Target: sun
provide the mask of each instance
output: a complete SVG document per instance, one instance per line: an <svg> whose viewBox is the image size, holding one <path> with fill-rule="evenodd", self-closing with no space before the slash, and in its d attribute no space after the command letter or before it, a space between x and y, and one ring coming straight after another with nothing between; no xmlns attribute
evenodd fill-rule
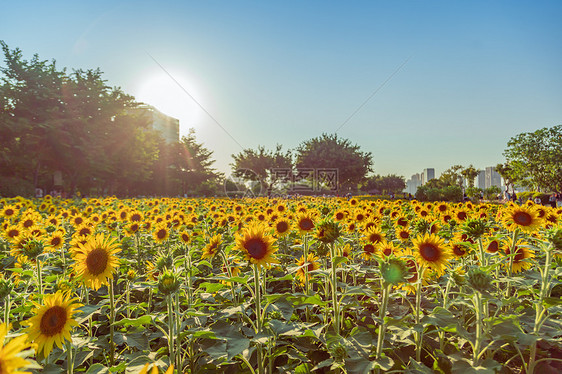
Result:
<svg viewBox="0 0 562 374"><path fill-rule="evenodd" d="M194 100L199 100L201 95L198 91L196 84L183 73L170 70L168 75L165 71L153 71L145 76L138 78L139 84L134 94L137 101L150 105L167 115L180 120L180 134L188 131L182 131L182 129L197 128L203 119L204 112Z"/></svg>

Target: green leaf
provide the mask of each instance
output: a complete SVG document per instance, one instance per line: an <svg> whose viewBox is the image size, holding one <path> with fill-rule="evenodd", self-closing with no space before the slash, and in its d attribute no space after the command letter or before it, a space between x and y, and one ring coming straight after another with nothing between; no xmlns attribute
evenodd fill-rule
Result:
<svg viewBox="0 0 562 374"><path fill-rule="evenodd" d="M408 366L404 373L407 374L433 374L433 371L429 368L421 363L415 361L411 356L409 361Z"/></svg>
<svg viewBox="0 0 562 374"><path fill-rule="evenodd" d="M313 367L311 364L307 363L304 363L296 367L294 373L297 374L310 374Z"/></svg>
<svg viewBox="0 0 562 374"><path fill-rule="evenodd" d="M145 315L135 319L131 319L125 318L114 323L115 326L140 326L153 323L152 322L152 316L150 315Z"/></svg>
<svg viewBox="0 0 562 374"><path fill-rule="evenodd" d="M146 351L150 350L148 338L143 332L139 332L137 333L126 333L124 334L120 333L116 333L114 339L117 345L125 344L131 347L136 348L142 351Z"/></svg>
<svg viewBox="0 0 562 374"><path fill-rule="evenodd" d="M103 365L99 363L96 363L91 366L88 369L85 373L86 374L104 374L108 372L108 368Z"/></svg>
<svg viewBox="0 0 562 374"><path fill-rule="evenodd" d="M78 311L82 312L82 313L79 318L76 319L79 324L81 324L85 322L88 318L94 314L100 309L101 309L102 305L85 305L81 307L76 309Z"/></svg>
<svg viewBox="0 0 562 374"><path fill-rule="evenodd" d="M315 295L313 296L309 296L300 295L296 296L292 296L288 298L289 302L290 300L294 306L300 306L311 305L324 306L328 303L322 300L317 296Z"/></svg>
<svg viewBox="0 0 562 374"><path fill-rule="evenodd" d="M200 288L205 288L207 293L209 293L213 294L226 287L226 285L221 283L216 283L204 282L199 285Z"/></svg>

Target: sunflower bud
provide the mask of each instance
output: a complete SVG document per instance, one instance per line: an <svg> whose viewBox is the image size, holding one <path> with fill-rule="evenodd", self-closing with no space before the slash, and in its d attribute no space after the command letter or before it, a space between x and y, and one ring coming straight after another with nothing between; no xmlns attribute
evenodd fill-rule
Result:
<svg viewBox="0 0 562 374"><path fill-rule="evenodd" d="M170 255L166 254L163 254L156 259L156 269L162 272L166 269L171 269L173 266L173 259Z"/></svg>
<svg viewBox="0 0 562 374"><path fill-rule="evenodd" d="M462 229L465 234L474 239L478 239L487 232L487 227L485 221L478 219L469 219L463 224Z"/></svg>
<svg viewBox="0 0 562 374"><path fill-rule="evenodd" d="M335 222L326 220L317 225L317 229L316 236L318 240L326 244L332 243L338 239L341 234L339 225Z"/></svg>
<svg viewBox="0 0 562 374"><path fill-rule="evenodd" d="M405 282L407 277L409 273L407 266L402 260L395 258L390 258L389 260L382 263L380 268L382 276L386 284L391 284L396 285Z"/></svg>
<svg viewBox="0 0 562 374"><path fill-rule="evenodd" d="M32 239L25 243L23 247L23 253L31 260L33 260L43 253L44 245L44 243L40 240L34 239Z"/></svg>
<svg viewBox="0 0 562 374"><path fill-rule="evenodd" d="M180 286L180 282L177 276L173 273L169 271L165 271L160 277L158 283L158 291L167 296L172 294L178 291Z"/></svg>
<svg viewBox="0 0 562 374"><path fill-rule="evenodd" d="M547 238L548 240L553 246L556 251L562 251L562 228L558 228L556 229L552 229L548 231Z"/></svg>
<svg viewBox="0 0 562 374"><path fill-rule="evenodd" d="M491 287L492 277L480 268L476 268L469 271L467 275L468 277L468 285L473 288L473 289L482 293L487 291Z"/></svg>
<svg viewBox="0 0 562 374"><path fill-rule="evenodd" d="M137 275L136 271L132 269L130 269L127 273L127 280L130 282L134 281L136 279Z"/></svg>
<svg viewBox="0 0 562 374"><path fill-rule="evenodd" d="M12 290L13 286L13 282L10 281L2 277L1 279L0 277L0 301L4 300L7 296L9 296Z"/></svg>

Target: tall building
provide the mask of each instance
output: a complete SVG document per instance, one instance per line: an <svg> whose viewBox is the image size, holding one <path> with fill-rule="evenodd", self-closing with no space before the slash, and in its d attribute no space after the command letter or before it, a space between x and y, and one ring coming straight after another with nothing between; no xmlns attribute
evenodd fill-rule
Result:
<svg viewBox="0 0 562 374"><path fill-rule="evenodd" d="M434 179L435 179L435 172L434 168L427 168L423 170L422 177L422 185L427 183L429 180Z"/></svg>
<svg viewBox="0 0 562 374"><path fill-rule="evenodd" d="M167 143L179 142L179 119L174 118L167 115L161 112L154 107L149 105L144 105L138 108L143 111L148 115L151 120L152 125L153 129L159 131Z"/></svg>
<svg viewBox="0 0 562 374"><path fill-rule="evenodd" d="M501 178L500 174L496 171L495 167L491 166L493 167L486 167L485 172L485 188L488 188L492 186L496 186L501 188L502 183L501 182Z"/></svg>
<svg viewBox="0 0 562 374"><path fill-rule="evenodd" d="M410 179L406 181L406 187L405 192L414 195L417 191L418 187L422 185L422 181L421 179L422 175L418 173L412 175Z"/></svg>
<svg viewBox="0 0 562 374"><path fill-rule="evenodd" d="M478 174L475 178L474 182L474 186L481 189L485 189L486 187L486 180L485 175L486 177L486 171L484 170L480 170L479 169Z"/></svg>

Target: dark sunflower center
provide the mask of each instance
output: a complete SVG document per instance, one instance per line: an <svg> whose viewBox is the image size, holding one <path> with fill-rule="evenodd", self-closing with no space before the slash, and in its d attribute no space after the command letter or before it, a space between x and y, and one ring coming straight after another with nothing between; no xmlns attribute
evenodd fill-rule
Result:
<svg viewBox="0 0 562 374"><path fill-rule="evenodd" d="M392 249L388 247L387 247L383 249L383 252L385 256L390 256L392 253Z"/></svg>
<svg viewBox="0 0 562 374"><path fill-rule="evenodd" d="M80 225L83 221L84 220L80 217L76 217L78 218L75 218L75 224Z"/></svg>
<svg viewBox="0 0 562 374"><path fill-rule="evenodd" d="M452 249L453 249L454 254L457 256L463 256L465 254L465 250L464 249L461 245L454 245Z"/></svg>
<svg viewBox="0 0 562 374"><path fill-rule="evenodd" d="M339 211L336 215L336 219L338 220L342 220L344 218L344 214L340 212Z"/></svg>
<svg viewBox="0 0 562 374"><path fill-rule="evenodd" d="M79 235L84 236L89 235L91 232L89 228L84 228L79 231Z"/></svg>
<svg viewBox="0 0 562 374"><path fill-rule="evenodd" d="M374 253L375 249L373 245L371 244L366 244L363 249L364 249L365 252L370 253Z"/></svg>
<svg viewBox="0 0 562 374"><path fill-rule="evenodd" d="M466 213L461 211L461 213L460 211L457 215L457 218L460 220L465 220L467 218L467 214Z"/></svg>
<svg viewBox="0 0 562 374"><path fill-rule="evenodd" d="M245 243L244 247L250 256L258 260L264 258L267 253L267 245L261 239L257 238L252 238Z"/></svg>
<svg viewBox="0 0 562 374"><path fill-rule="evenodd" d="M140 221L141 217L140 218L140 214L134 214L131 216L131 220L132 222L136 222Z"/></svg>
<svg viewBox="0 0 562 374"><path fill-rule="evenodd" d="M401 237L399 238L405 239L409 238L409 233L406 231L400 231L399 236Z"/></svg>
<svg viewBox="0 0 562 374"><path fill-rule="evenodd" d="M54 237L53 239L52 237L51 244L52 246L56 246L60 244L61 242L61 238L59 237Z"/></svg>
<svg viewBox="0 0 562 374"><path fill-rule="evenodd" d="M276 226L277 230L279 233L283 233L287 231L288 229L288 223L284 221L280 221L282 222L278 222Z"/></svg>
<svg viewBox="0 0 562 374"><path fill-rule="evenodd" d="M31 227L33 224L34 223L33 220L28 219L24 221L23 224L24 227L27 228Z"/></svg>
<svg viewBox="0 0 562 374"><path fill-rule="evenodd" d="M43 335L50 337L55 335L61 333L65 325L66 325L67 317L66 309L60 306L56 305L48 309L43 315L40 322L40 330Z"/></svg>
<svg viewBox="0 0 562 374"><path fill-rule="evenodd" d="M397 220L397 224L401 226L406 226L408 222L405 218L400 218Z"/></svg>
<svg viewBox="0 0 562 374"><path fill-rule="evenodd" d="M517 224L521 226L527 226L531 225L532 221L532 219L531 215L526 212L516 212L513 216L513 221Z"/></svg>
<svg viewBox="0 0 562 374"><path fill-rule="evenodd" d="M440 256L440 252L438 248L434 245L429 243L425 243L420 246L419 250L420 254L426 261L430 262L434 262L438 260Z"/></svg>
<svg viewBox="0 0 562 374"><path fill-rule="evenodd" d="M189 241L189 235L184 233L183 235L182 233L181 239L182 237L182 241L186 242Z"/></svg>
<svg viewBox="0 0 562 374"><path fill-rule="evenodd" d="M364 219L364 215L363 214L359 214L356 216L356 220L358 221L362 221Z"/></svg>
<svg viewBox="0 0 562 374"><path fill-rule="evenodd" d="M5 215L8 216L14 215L14 213L15 213L13 209L8 209L5 211Z"/></svg>
<svg viewBox="0 0 562 374"><path fill-rule="evenodd" d="M379 243L382 239L381 235L377 233L372 233L369 238L371 242L375 243Z"/></svg>
<svg viewBox="0 0 562 374"><path fill-rule="evenodd" d="M522 261L525 257L525 253L523 249L518 247L516 247L516 253L514 259L514 263L518 263Z"/></svg>
<svg viewBox="0 0 562 374"><path fill-rule="evenodd" d="M160 229L157 233L158 240L159 239L164 239L166 236L167 231L164 229Z"/></svg>
<svg viewBox="0 0 562 374"><path fill-rule="evenodd" d="M15 237L19 235L19 231L17 229L13 229L9 231L8 232L8 236L11 238Z"/></svg>
<svg viewBox="0 0 562 374"><path fill-rule="evenodd" d="M108 253L104 249L100 248L96 248L90 252L87 256L86 261L86 265L90 273L96 276L102 273L106 270L109 259Z"/></svg>
<svg viewBox="0 0 562 374"><path fill-rule="evenodd" d="M488 252L493 253L497 252L499 249L499 244L498 242L494 240L495 241L490 242L487 248L487 250Z"/></svg>
<svg viewBox="0 0 562 374"><path fill-rule="evenodd" d="M303 218L299 223L299 227L303 230L307 231L311 230L314 226L314 225L311 219L307 218Z"/></svg>

